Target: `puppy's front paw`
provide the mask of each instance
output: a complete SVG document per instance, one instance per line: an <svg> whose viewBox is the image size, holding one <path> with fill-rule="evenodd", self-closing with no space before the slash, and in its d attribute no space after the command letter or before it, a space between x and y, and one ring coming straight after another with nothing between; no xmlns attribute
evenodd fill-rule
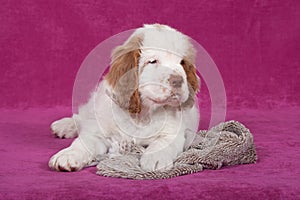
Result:
<svg viewBox="0 0 300 200"><path fill-rule="evenodd" d="M77 171L81 169L85 166L86 166L87 161L86 163L83 153L78 150L70 149L71 148L67 148L62 150L56 154L52 156L49 162L49 167L54 170L59 171Z"/></svg>
<svg viewBox="0 0 300 200"><path fill-rule="evenodd" d="M141 167L143 170L148 171L162 170L171 169L173 166L173 161L171 157L162 153L158 152L154 152L156 153L147 153L143 154L140 161Z"/></svg>
<svg viewBox="0 0 300 200"><path fill-rule="evenodd" d="M52 123L50 127L53 133L56 137L63 138L73 138L77 136L77 128L74 120L72 119L74 118L63 118L61 119L56 121Z"/></svg>

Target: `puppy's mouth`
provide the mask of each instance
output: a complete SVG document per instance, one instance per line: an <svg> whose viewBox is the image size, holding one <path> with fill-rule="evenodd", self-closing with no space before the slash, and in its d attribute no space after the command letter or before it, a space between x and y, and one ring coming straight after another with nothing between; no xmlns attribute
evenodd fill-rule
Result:
<svg viewBox="0 0 300 200"><path fill-rule="evenodd" d="M164 99L147 98L149 99L153 102L157 104L165 105L176 106L180 105L181 104L181 100L182 96L178 93L172 93L170 96Z"/></svg>

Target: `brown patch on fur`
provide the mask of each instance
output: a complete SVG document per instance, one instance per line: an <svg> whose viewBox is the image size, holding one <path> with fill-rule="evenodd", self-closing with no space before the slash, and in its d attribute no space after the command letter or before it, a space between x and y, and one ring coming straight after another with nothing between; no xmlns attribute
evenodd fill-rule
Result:
<svg viewBox="0 0 300 200"><path fill-rule="evenodd" d="M111 66L109 72L105 77L108 83L112 86L114 94L116 98L116 101L120 107L126 109L131 113L141 113L141 104L140 95L138 89L138 65L140 54L140 46L143 38L139 35L131 38L124 44L115 48L112 54L112 61Z"/></svg>
<svg viewBox="0 0 300 200"><path fill-rule="evenodd" d="M189 97L186 102L185 102L181 105L184 107L192 107L194 103L196 94L199 90L200 86L200 80L197 75L196 73L196 69L194 65L185 60L182 60L181 63L187 76L188 85L189 91Z"/></svg>
<svg viewBox="0 0 300 200"><path fill-rule="evenodd" d="M154 23L156 24L151 25L159 31L163 31L161 30L166 29L166 26L158 23Z"/></svg>
<svg viewBox="0 0 300 200"><path fill-rule="evenodd" d="M186 62L191 63L195 63L196 57L196 51L192 44L190 40L190 38L189 38L186 36L185 36L188 41L189 41L188 44L189 45L188 48L187 53L184 59Z"/></svg>

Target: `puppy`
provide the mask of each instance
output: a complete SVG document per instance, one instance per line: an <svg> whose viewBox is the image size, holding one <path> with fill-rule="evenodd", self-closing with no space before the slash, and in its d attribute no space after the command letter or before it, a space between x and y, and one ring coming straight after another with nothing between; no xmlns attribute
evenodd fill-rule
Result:
<svg viewBox="0 0 300 200"><path fill-rule="evenodd" d="M187 36L166 25L152 24L154 25L145 25L134 32L123 45L116 47L112 53L112 59L109 71L100 82L86 104L80 107L78 114L74 114L71 118L64 118L52 123L51 128L54 134L61 138L69 138L78 136L71 145L52 156L49 162L49 168L59 171L77 171L89 165L103 155L113 156L118 155L125 146L132 143L146 147L141 156L140 163L143 170L150 171L171 168L174 160L184 149L187 135L196 132L199 124L199 111L197 105L196 97L199 87L199 81L194 64L195 60L195 50Z"/></svg>

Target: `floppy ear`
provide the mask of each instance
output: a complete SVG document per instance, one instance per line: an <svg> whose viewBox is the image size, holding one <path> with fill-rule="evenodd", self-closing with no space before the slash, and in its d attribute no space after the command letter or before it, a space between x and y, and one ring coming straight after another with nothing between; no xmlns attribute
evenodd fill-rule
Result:
<svg viewBox="0 0 300 200"><path fill-rule="evenodd" d="M184 59L180 62L183 67L186 74L187 78L189 93L189 97L186 102L185 102L181 105L184 107L191 107L193 106L195 101L195 97L200 88L200 80L198 76L197 75L195 66L188 61Z"/></svg>
<svg viewBox="0 0 300 200"><path fill-rule="evenodd" d="M104 77L113 89L113 100L122 108L127 110L131 113L141 113L141 104L140 95L138 89L138 64L140 55L140 51L141 37L135 36L128 41L123 45L119 46L115 48L112 54L112 62L108 74Z"/></svg>

